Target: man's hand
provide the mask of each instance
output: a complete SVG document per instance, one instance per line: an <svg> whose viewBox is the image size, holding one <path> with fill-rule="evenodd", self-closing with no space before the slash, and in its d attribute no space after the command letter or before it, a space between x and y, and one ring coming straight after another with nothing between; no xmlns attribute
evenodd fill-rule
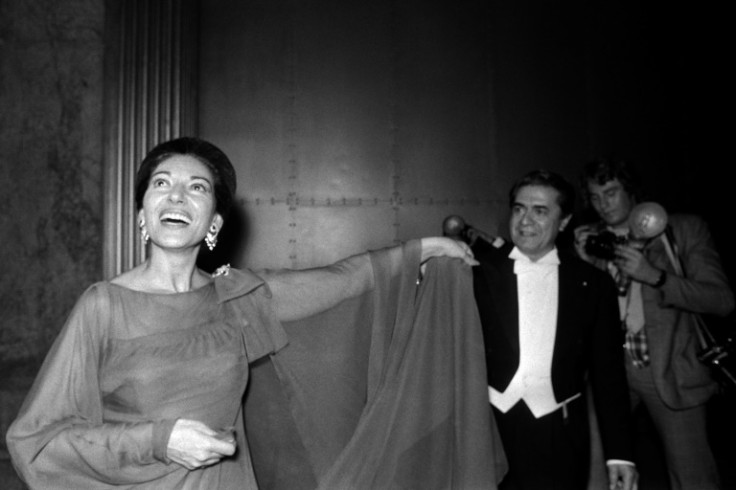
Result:
<svg viewBox="0 0 736 490"><path fill-rule="evenodd" d="M615 463L606 465L608 469L609 487L610 490L638 490L638 473L635 466L630 464L619 464Z"/></svg>
<svg viewBox="0 0 736 490"><path fill-rule="evenodd" d="M615 249L616 257L614 262L618 269L631 278L639 282L651 285L656 283L660 276L661 270L651 265L642 252L638 249L629 245L617 245Z"/></svg>

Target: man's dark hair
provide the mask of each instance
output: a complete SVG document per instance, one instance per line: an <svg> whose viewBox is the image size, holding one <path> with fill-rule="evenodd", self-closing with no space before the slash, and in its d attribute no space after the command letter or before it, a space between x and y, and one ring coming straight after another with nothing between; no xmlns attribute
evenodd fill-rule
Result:
<svg viewBox="0 0 736 490"><path fill-rule="evenodd" d="M642 191L639 177L627 161L603 158L598 158L585 164L581 173L579 180L580 187L586 206L589 206L588 191L588 183L591 182L598 185L603 185L615 179L621 183L624 189L636 202L640 202L642 197Z"/></svg>
<svg viewBox="0 0 736 490"><path fill-rule="evenodd" d="M558 193L558 204L561 209L563 217L569 216L573 213L575 200L575 190L573 185L568 182L565 178L556 173L542 169L529 172L514 183L509 193L509 205L513 206L518 192L520 188L528 186L540 186L554 188Z"/></svg>

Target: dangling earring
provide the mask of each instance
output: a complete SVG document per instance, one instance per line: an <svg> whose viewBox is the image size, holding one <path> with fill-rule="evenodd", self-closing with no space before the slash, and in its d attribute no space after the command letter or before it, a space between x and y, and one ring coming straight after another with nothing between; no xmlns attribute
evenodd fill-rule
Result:
<svg viewBox="0 0 736 490"><path fill-rule="evenodd" d="M205 238L205 242L207 246L210 251L214 250L217 243L217 239L218 231L216 225L213 224L210 229Z"/></svg>
<svg viewBox="0 0 736 490"><path fill-rule="evenodd" d="M145 221L146 220L142 219L139 222L139 227L141 235L141 238L143 245L146 245L150 237L145 227Z"/></svg>

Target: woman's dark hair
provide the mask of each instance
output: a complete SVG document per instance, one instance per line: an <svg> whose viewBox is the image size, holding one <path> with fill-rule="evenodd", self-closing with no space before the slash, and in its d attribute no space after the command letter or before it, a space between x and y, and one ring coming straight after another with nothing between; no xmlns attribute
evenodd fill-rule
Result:
<svg viewBox="0 0 736 490"><path fill-rule="evenodd" d="M236 191L236 176L235 171L229 159L224 152L211 143L194 137L182 137L161 143L148 152L137 171L135 183L135 197L136 209L142 209L144 195L150 183L151 176L159 165L168 158L175 155L187 155L196 159L208 167L214 176L214 190L216 206L216 211L225 219L232 205Z"/></svg>
<svg viewBox="0 0 736 490"><path fill-rule="evenodd" d="M556 173L542 169L529 172L518 180L512 187L509 193L509 205L513 206L518 192L522 187L531 186L540 186L554 188L558 193L558 204L561 209L563 218L573 213L575 200L575 190L573 185L568 182L565 178Z"/></svg>
<svg viewBox="0 0 736 490"><path fill-rule="evenodd" d="M586 206L589 206L588 191L588 181L601 186L615 179L619 181L625 190L636 202L640 202L642 198L642 191L639 177L631 166L626 161L603 158L599 158L585 164L579 178L579 184Z"/></svg>

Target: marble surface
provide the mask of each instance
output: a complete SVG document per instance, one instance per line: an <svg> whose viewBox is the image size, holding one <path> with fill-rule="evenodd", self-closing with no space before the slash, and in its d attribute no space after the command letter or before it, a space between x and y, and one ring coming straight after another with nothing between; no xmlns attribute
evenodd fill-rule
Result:
<svg viewBox="0 0 736 490"><path fill-rule="evenodd" d="M15 415L42 359L77 298L87 286L101 277L103 200L102 129L104 3L97 0L0 0L0 238L0 428L0 488L22 488L11 467L5 445L5 431Z"/></svg>
<svg viewBox="0 0 736 490"><path fill-rule="evenodd" d="M0 194L0 261L3 265L0 284L0 363L42 357L63 322L65 316L84 287L100 277L102 233L102 140L103 2L92 0L68 0L50 1L30 0L22 2L0 1L0 180L2 187Z"/></svg>

